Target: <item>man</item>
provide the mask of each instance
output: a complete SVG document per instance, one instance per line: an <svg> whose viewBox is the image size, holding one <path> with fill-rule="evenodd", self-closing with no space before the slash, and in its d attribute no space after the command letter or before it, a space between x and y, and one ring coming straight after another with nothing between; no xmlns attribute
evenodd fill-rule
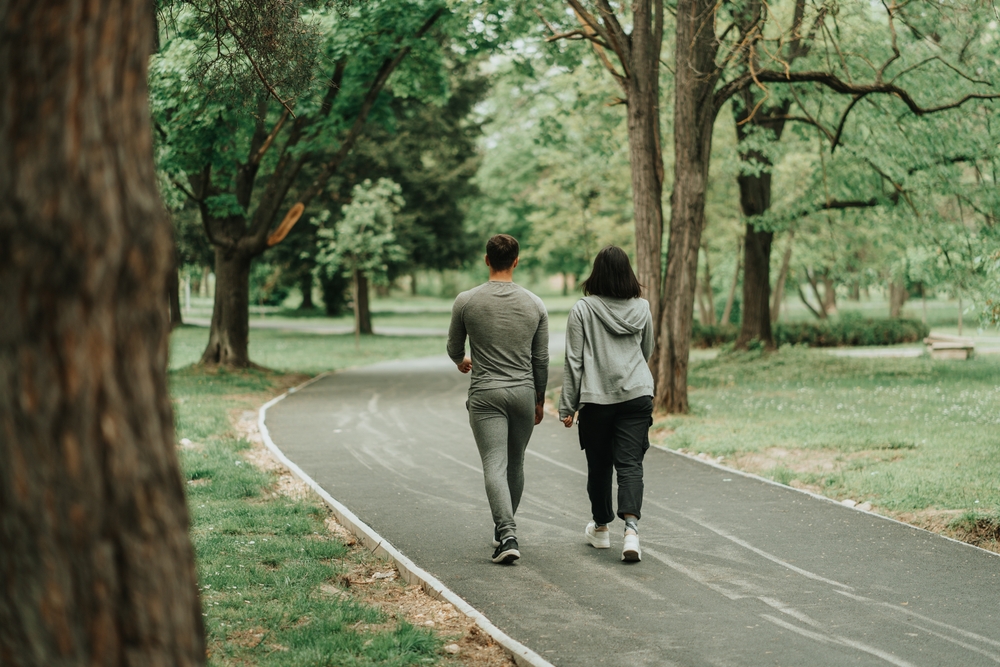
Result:
<svg viewBox="0 0 1000 667"><path fill-rule="evenodd" d="M472 373L467 404L471 426L482 460L486 490L494 524L493 563L510 563L520 558L514 516L522 494L524 453L534 426L541 422L548 371L548 320L544 304L536 295L513 283L513 272L518 263L519 243L511 236L500 233L487 242L485 261L489 269L489 282L460 294L454 302L447 346L448 355L462 373ZM465 354L466 336L470 342L471 358Z"/></svg>

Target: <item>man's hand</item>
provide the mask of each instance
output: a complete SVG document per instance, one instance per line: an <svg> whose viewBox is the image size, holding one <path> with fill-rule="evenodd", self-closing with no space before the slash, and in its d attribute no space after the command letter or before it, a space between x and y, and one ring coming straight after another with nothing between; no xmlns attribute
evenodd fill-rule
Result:
<svg viewBox="0 0 1000 667"><path fill-rule="evenodd" d="M457 364L457 368L461 373L466 374L470 372L472 368L472 363L470 357L465 357L461 363Z"/></svg>
<svg viewBox="0 0 1000 667"><path fill-rule="evenodd" d="M544 412L544 401L536 403L535 412L534 424L538 425L542 420Z"/></svg>
<svg viewBox="0 0 1000 667"><path fill-rule="evenodd" d="M574 422L574 418L573 415L570 415L565 418L562 421L566 428L571 428Z"/></svg>

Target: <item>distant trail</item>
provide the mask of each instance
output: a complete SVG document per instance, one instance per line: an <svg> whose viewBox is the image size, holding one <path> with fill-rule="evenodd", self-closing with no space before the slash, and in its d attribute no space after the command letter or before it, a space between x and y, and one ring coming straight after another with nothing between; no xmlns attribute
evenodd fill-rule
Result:
<svg viewBox="0 0 1000 667"><path fill-rule="evenodd" d="M643 563L628 566L619 562L621 521L613 527L612 550L597 551L583 541L583 529L590 515L585 489L586 463L574 433L548 414L532 438L526 464L527 490L517 517L523 560L507 568L489 562L491 527L480 465L464 405L468 380L444 357L379 365L336 373L297 392L271 408L266 423L276 444L331 494L419 566L430 572L510 635L558 666L825 666L968 667L1000 665L1000 557L914 528L654 448L646 458L646 494L641 523Z"/></svg>

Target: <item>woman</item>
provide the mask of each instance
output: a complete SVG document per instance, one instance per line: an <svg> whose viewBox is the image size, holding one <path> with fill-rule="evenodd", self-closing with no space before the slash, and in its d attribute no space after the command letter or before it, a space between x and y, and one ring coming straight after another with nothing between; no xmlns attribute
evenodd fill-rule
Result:
<svg viewBox="0 0 1000 667"><path fill-rule="evenodd" d="M652 320L648 302L640 297L641 287L632 269L627 254L620 248L608 245L598 253L590 276L583 284L585 296L571 310L567 325L564 376L559 415L566 427L572 427L576 412L581 447L586 453L588 465L588 490L593 518L584 531L588 541L595 548L610 548L609 524L615 517L612 504L612 471L616 469L618 478L618 516L626 522L622 561L641 561L637 522L640 517L643 490L642 463L648 444L648 430L651 424L653 381L647 362L653 347Z"/></svg>

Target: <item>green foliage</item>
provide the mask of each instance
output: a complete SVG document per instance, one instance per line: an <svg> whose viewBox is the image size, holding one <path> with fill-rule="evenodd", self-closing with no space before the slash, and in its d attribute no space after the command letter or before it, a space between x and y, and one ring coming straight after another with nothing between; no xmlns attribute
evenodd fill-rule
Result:
<svg viewBox="0 0 1000 667"><path fill-rule="evenodd" d="M389 179L383 178L374 183L368 179L354 187L352 201L341 209L342 215L333 229L322 229L319 234L324 245L316 260L321 266L342 268L351 271L360 271L376 282L384 282L388 276L390 264L404 260L406 254L397 242L393 227L395 217L405 204L399 185Z"/></svg>
<svg viewBox="0 0 1000 667"><path fill-rule="evenodd" d="M929 328L920 321L900 318L887 318L883 319L865 318L851 314L846 314L836 319L815 321L776 323L773 328L775 342L779 345L803 345L811 347L864 346L883 346L919 342L929 334ZM693 326L692 346L702 348L716 347L736 340L739 330L735 325L705 325L696 321Z"/></svg>

